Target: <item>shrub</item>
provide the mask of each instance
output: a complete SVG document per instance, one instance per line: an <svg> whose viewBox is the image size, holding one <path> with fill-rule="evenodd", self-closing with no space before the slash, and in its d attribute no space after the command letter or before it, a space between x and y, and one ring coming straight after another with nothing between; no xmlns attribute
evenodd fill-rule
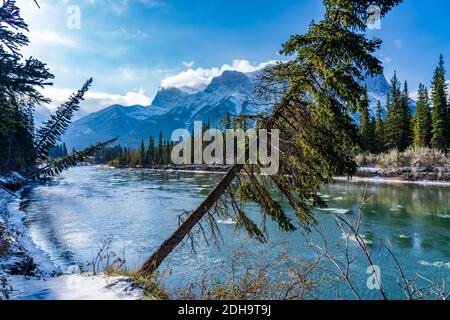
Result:
<svg viewBox="0 0 450 320"><path fill-rule="evenodd" d="M399 152L396 148L386 153L377 155L371 154L360 154L355 157L355 161L359 167L369 166L370 167L377 167L379 166L385 169L391 168L414 167L426 168L429 169L439 167L445 167L450 166L450 159L449 155L442 151L436 149L426 148L417 148L411 147L403 152Z"/></svg>

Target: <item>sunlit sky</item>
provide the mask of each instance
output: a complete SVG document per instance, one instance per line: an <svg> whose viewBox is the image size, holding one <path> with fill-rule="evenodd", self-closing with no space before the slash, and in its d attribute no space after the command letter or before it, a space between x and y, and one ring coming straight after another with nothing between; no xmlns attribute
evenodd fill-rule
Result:
<svg viewBox="0 0 450 320"><path fill-rule="evenodd" d="M91 112L118 102L127 105L138 104L149 105L160 85L171 86L188 86L194 89L200 89L214 76L227 68L246 72L256 70L267 62L282 59L278 54L281 44L293 34L305 32L312 19L319 20L323 12L321 1L311 0L138 0L39 0L40 9L30 0L17 0L30 27L31 45L25 51L25 55L31 55L47 63L56 77L52 88L46 89L45 93L59 103L72 91L80 87L87 78L94 77L95 83L84 107ZM384 40L382 48L377 54L384 64L386 77L390 78L396 69L401 80L409 80L411 91L415 91L421 81L428 86L440 52L450 60L450 28L448 24L449 0L407 0L383 20L380 30L368 30L368 36L377 36ZM80 28L69 28L67 23L72 21L73 5L79 6L81 15Z"/></svg>

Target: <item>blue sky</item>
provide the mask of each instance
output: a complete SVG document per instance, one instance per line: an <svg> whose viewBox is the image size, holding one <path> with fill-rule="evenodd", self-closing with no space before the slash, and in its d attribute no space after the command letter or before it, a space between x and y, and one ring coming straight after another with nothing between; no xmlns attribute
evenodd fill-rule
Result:
<svg viewBox="0 0 450 320"><path fill-rule="evenodd" d="M85 108L91 111L116 103L129 104L149 104L161 84L200 89L214 76L226 69L253 71L267 62L280 59L277 53L282 43L295 33L303 33L312 19L320 19L323 12L320 0L239 0L67 0L40 0L41 10L33 5L31 0L16 0L23 11L23 16L30 25L32 45L24 52L47 62L56 77L54 87L45 91L58 104L72 91L78 88L90 76L94 76L95 84L90 93ZM412 91L417 89L419 81L429 85L439 54L443 53L450 60L450 29L446 20L450 11L450 0L407 0L383 20L381 30L370 30L367 35L380 37L385 41L378 55L384 63L387 79L397 70L401 80L408 80ZM73 5L79 6L81 15L80 29L67 28L67 22L72 16Z"/></svg>

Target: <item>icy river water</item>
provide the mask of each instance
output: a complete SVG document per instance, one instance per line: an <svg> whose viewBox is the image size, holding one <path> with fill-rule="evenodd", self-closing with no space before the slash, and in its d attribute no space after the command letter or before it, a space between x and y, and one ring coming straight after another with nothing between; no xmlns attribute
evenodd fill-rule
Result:
<svg viewBox="0 0 450 320"><path fill-rule="evenodd" d="M95 166L75 168L47 183L36 185L24 191L21 207L26 213L25 223L33 240L46 252L55 264L64 269L74 265L85 266L96 254L101 243L110 237L112 243L112 250L126 258L128 268L138 267L178 226L178 216L185 211L194 209L208 193L220 178L220 174L210 173L160 173L147 170L131 169L115 169ZM389 243L408 277L412 278L418 273L430 279L450 282L450 187L425 185L369 183L368 194L374 196L364 210L361 231L377 265L381 268L382 286L391 298L404 298L399 283L399 277L392 259L386 251L381 242ZM232 220L225 219L219 222L222 238L219 246L200 240L195 255L189 245L178 248L169 258L171 272L165 280L167 288L177 288L199 280L205 272L218 278L227 278L226 266L240 247L244 251L261 253L262 259L273 260L286 249L297 260L312 261L316 255L308 246L301 230L288 234L279 231L276 225L269 223L269 241L265 244L247 238L245 233L236 231ZM344 242L345 235L336 225L331 213L341 213L351 218L356 216L360 198L366 184L361 182L339 182L323 188L321 192L328 205L328 210L316 210L315 214L330 243ZM363 259L356 259L352 266L353 281L364 298L379 298L379 293L367 287L367 262ZM324 283L316 298L337 298L333 283ZM340 298L355 298L345 286L337 285L342 290ZM249 205L247 209L257 221L260 214L256 206ZM350 246L357 252L356 243L351 241Z"/></svg>

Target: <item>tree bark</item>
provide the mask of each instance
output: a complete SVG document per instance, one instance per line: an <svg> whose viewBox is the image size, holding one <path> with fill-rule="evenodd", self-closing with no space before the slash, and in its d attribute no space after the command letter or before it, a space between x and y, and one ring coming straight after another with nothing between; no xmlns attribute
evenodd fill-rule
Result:
<svg viewBox="0 0 450 320"><path fill-rule="evenodd" d="M170 237L165 241L143 265L138 272L144 276L147 277L151 276L159 267L168 255L179 245L192 229L206 214L219 199L239 172L243 169L244 165L237 164L232 167L208 196L196 210L191 213L188 217Z"/></svg>

